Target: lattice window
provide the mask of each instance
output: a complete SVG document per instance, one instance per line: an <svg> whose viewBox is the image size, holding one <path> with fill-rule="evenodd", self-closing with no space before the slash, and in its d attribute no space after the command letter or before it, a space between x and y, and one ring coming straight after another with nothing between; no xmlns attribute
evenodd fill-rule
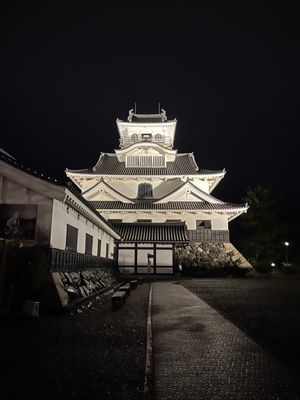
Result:
<svg viewBox="0 0 300 400"><path fill-rule="evenodd" d="M78 234L78 229L68 224L67 223L66 242L66 250L77 252Z"/></svg>
<svg viewBox="0 0 300 400"><path fill-rule="evenodd" d="M132 137L132 142L134 143L138 142L138 135L136 134L134 134L130 137Z"/></svg>
<svg viewBox="0 0 300 400"><path fill-rule="evenodd" d="M153 196L153 192L152 185L147 183L141 183L143 184L139 184L138 189L138 198L152 198Z"/></svg>
<svg viewBox="0 0 300 400"><path fill-rule="evenodd" d="M146 155L148 156L142 155L138 155L140 156L127 156L126 159L126 167L165 167L165 157L160 155Z"/></svg>

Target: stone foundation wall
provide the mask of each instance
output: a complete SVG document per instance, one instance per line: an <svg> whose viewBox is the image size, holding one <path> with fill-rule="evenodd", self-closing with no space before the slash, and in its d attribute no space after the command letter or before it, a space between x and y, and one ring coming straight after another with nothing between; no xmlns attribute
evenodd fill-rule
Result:
<svg viewBox="0 0 300 400"><path fill-rule="evenodd" d="M183 268L183 272L202 270L212 271L223 270L245 269L250 270L252 267L237 249L230 243L192 243L187 245L175 248L175 265L179 265L180 262Z"/></svg>
<svg viewBox="0 0 300 400"><path fill-rule="evenodd" d="M85 271L77 272L57 272L52 274L59 295L61 300L62 305L66 305L80 299L88 296L98 291L109 287L116 283L117 279L113 271L108 269L104 270Z"/></svg>

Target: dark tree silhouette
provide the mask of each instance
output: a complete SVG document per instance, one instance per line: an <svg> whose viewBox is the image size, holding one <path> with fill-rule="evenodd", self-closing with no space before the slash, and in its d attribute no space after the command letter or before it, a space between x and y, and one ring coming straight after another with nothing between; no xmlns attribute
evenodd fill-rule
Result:
<svg viewBox="0 0 300 400"><path fill-rule="evenodd" d="M257 267L261 266L270 267L272 261L278 264L283 260L283 243L287 236L287 230L286 219L283 214L283 210L279 197L270 187L259 185L254 187L249 188L243 200L248 203L249 207L248 212L240 218L239 235L238 244L241 250L253 266Z"/></svg>

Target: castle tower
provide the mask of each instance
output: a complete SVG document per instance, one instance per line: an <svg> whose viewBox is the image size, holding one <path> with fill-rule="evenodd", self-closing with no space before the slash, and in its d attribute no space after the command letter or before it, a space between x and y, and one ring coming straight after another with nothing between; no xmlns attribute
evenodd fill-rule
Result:
<svg viewBox="0 0 300 400"><path fill-rule="evenodd" d="M117 245L117 254L120 271L144 273L150 260L152 273L173 273L175 246L189 242L210 243L229 243L229 222L248 210L247 205L231 204L215 198L211 193L225 175L225 170L215 171L202 169L197 166L193 153L180 153L173 148L177 119L169 120L163 108L159 114L137 114L130 110L126 121L117 119L116 123L119 131L120 145L113 153L101 153L97 163L91 168L80 170L66 170L66 174L80 189L85 199L116 227L123 238Z"/></svg>

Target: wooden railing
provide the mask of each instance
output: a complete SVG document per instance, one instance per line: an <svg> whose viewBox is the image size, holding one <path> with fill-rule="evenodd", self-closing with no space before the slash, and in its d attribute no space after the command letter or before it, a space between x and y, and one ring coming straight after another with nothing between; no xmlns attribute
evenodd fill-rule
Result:
<svg viewBox="0 0 300 400"><path fill-rule="evenodd" d="M105 267L110 268L115 265L115 260L102 257L98 257L84 254L67 251L51 248L50 251L50 272L73 272L87 270L92 270Z"/></svg>

